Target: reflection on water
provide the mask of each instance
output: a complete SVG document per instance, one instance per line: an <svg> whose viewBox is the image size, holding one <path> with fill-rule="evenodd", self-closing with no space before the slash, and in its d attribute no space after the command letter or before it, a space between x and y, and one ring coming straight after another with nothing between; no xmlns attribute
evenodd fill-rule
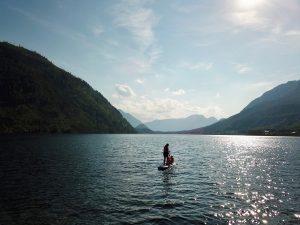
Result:
<svg viewBox="0 0 300 225"><path fill-rule="evenodd" d="M300 209L296 207L295 200L291 198L289 190L295 182L295 173L293 170L289 175L287 168L287 157L292 149L287 149L288 145L282 143L280 139L271 141L261 137L227 137L223 145L225 148L225 161L223 167L226 173L221 175L221 179L217 177L219 189L217 193L220 197L228 196L229 200L220 205L220 211L214 215L220 218L225 218L229 224L264 224L291 223L294 219L292 215ZM299 197L299 189L291 190ZM298 170L296 167L292 169ZM281 211L285 208L287 210Z"/></svg>
<svg viewBox="0 0 300 225"><path fill-rule="evenodd" d="M175 183L172 182L172 177L175 176L174 171L174 167L173 169L166 171L161 172L162 183L163 191L163 197L166 203L168 204L169 197L172 193L172 185L173 187Z"/></svg>
<svg viewBox="0 0 300 225"><path fill-rule="evenodd" d="M0 139L1 148L0 155L0 224L142 224L282 224L300 224L300 138L270 137L228 136L157 135L58 135L53 136L4 137ZM157 167L162 161L162 148L165 143L169 143L177 164L171 171L158 171Z"/></svg>

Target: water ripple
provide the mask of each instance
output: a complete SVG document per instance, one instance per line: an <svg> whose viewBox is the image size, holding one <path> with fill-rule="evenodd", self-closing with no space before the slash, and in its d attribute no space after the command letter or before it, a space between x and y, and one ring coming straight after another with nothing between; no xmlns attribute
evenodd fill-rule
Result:
<svg viewBox="0 0 300 225"><path fill-rule="evenodd" d="M296 224L300 223L300 138L268 137L165 135L56 135L50 136L1 137L0 166L0 224L151 224ZM168 142L178 164L171 171L162 172L157 170L157 165L162 162L162 146Z"/></svg>

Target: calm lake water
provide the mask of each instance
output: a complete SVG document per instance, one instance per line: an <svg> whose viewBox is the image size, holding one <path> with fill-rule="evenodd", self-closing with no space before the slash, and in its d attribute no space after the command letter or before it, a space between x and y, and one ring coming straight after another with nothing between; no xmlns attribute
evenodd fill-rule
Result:
<svg viewBox="0 0 300 225"><path fill-rule="evenodd" d="M90 225L97 224L273 224L300 224L300 138L278 137L230 136L158 135L55 135L51 136L34 136L0 137L0 225L23 224L29 225L62 224ZM162 149L165 143L169 143L177 164L171 171L163 172L156 169L163 160Z"/></svg>

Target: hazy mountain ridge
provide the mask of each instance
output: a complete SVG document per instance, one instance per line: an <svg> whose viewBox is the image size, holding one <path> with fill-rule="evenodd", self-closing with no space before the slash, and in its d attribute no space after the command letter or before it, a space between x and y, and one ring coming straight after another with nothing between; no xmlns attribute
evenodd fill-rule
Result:
<svg viewBox="0 0 300 225"><path fill-rule="evenodd" d="M282 84L265 93L260 97L254 100L250 103L239 113L227 119L206 127L192 130L185 133L219 134L264 134L265 130L271 130L274 134L278 134L295 132L295 130L300 131L300 81L291 81L285 84Z"/></svg>
<svg viewBox="0 0 300 225"><path fill-rule="evenodd" d="M143 122L142 122L138 119L129 113L122 111L124 110L118 109L121 114L131 125L131 126L135 128L136 127L141 124L143 124Z"/></svg>
<svg viewBox="0 0 300 225"><path fill-rule="evenodd" d="M216 118L212 117L207 118L201 115L192 115L185 118L168 119L160 120L156 120L144 123L129 113L123 111L119 109L120 112L125 119L140 133L163 133L176 132L184 129L181 128L186 128L186 130L188 130L199 126L196 124L204 124L203 127L207 124L211 124L218 121Z"/></svg>
<svg viewBox="0 0 300 225"><path fill-rule="evenodd" d="M128 122L122 117L118 110L113 107L99 92L95 90L86 82L61 69L54 65L44 57L35 52L4 42L0 42L0 133L45 133L68 132L109 133L122 133L135 132Z"/></svg>
<svg viewBox="0 0 300 225"><path fill-rule="evenodd" d="M207 126L212 124L218 121L216 118L212 117L206 118L205 116L199 115L192 115L190 116L185 118L169 119L159 120L155 120L150 122L146 122L145 125L149 127L150 129L154 131L169 132L173 132L177 131L194 129L195 128Z"/></svg>

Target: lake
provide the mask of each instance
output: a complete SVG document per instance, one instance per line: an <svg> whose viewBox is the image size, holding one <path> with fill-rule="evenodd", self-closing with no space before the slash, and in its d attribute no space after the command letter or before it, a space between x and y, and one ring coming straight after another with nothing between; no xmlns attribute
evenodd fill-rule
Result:
<svg viewBox="0 0 300 225"><path fill-rule="evenodd" d="M64 224L88 225L99 224L273 224L300 224L300 138L288 137L226 136L169 135L54 135L6 136L0 138L0 225L23 224L29 225ZM170 143L170 150L177 164L171 171L158 171L157 167L163 162L162 149L166 143Z"/></svg>

